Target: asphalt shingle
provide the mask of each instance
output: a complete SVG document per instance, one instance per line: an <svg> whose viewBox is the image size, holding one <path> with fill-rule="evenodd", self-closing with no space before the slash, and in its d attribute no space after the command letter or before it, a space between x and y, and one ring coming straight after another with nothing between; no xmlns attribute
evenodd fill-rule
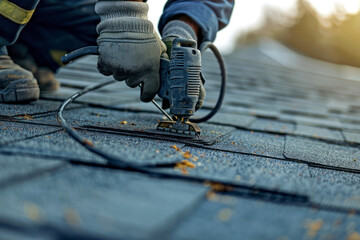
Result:
<svg viewBox="0 0 360 240"><path fill-rule="evenodd" d="M93 132L88 132L80 131L79 133L94 143L94 145L106 152L114 156L122 158L127 161L135 163L147 164L164 163L170 163L177 162L182 160L182 156L170 146L174 145L182 147L184 145L170 142L139 138L112 134L108 134ZM4 152L16 154L31 154L35 156L44 156L56 158L64 158L70 160L77 160L89 162L104 162L104 159L90 152L77 143L64 132L59 132L54 134L43 136L36 138L17 142L0 148L0 152Z"/></svg>
<svg viewBox="0 0 360 240"><path fill-rule="evenodd" d="M286 136L285 152L284 153L285 157L287 158L304 161L315 165L317 164L330 167L335 167L352 170L360 171L360 165L358 160L360 152L360 150L357 148L346 146L337 145L319 141L290 136Z"/></svg>
<svg viewBox="0 0 360 240"><path fill-rule="evenodd" d="M294 206L283 204L270 203L265 201L258 201L254 199L238 198L226 195L219 194L211 197L210 201L206 201L198 207L189 218L176 228L170 239L174 240L179 239L187 239L187 235L195 238L210 239L306 239L351 239L350 236L358 236L360 229L357 223L360 221L359 216L355 216L344 213L334 212L298 206Z"/></svg>
<svg viewBox="0 0 360 240"><path fill-rule="evenodd" d="M299 123L296 127L295 134L294 132L295 135L306 136L316 138L333 140L342 141L344 141L344 139L340 131L336 130L326 129L328 128L313 127L300 124Z"/></svg>
<svg viewBox="0 0 360 240"><path fill-rule="evenodd" d="M12 144L12 142L16 142L25 139L30 138L36 136L45 135L58 131L62 130L61 129L60 127L56 127L46 126L35 124L30 124L18 123L12 122L0 121L0 131L1 135L0 142L0 146L8 143Z"/></svg>
<svg viewBox="0 0 360 240"><path fill-rule="evenodd" d="M356 211L360 210L360 200L359 202L360 191L358 187L359 178L360 178L359 174L346 172L337 171L333 171L328 169L309 168L309 172L312 176L309 190L309 196L311 196L311 200L314 204L318 204L324 207L337 208L347 209L349 211L356 210Z"/></svg>
<svg viewBox="0 0 360 240"><path fill-rule="evenodd" d="M58 169L65 165L64 162L59 161L55 160L51 160L45 161L47 160L33 158L24 156L16 156L0 154L0 186L5 187L9 184L13 184L22 179L26 179L28 178L35 177L38 175Z"/></svg>
<svg viewBox="0 0 360 240"><path fill-rule="evenodd" d="M268 189L290 192L294 192L298 194L302 194L307 193L310 175L306 164L296 163L260 157L243 155L236 153L231 153L220 151L215 151L207 149L200 149L192 147L185 147L180 150L185 152L187 151L192 155L188 160L194 163L195 168L189 168L188 171L189 175L194 176L198 176L214 180L229 181L250 186L261 187ZM175 169L175 172L180 170Z"/></svg>
<svg viewBox="0 0 360 240"><path fill-rule="evenodd" d="M281 114L279 117L280 120L288 121L292 121L298 124L303 124L305 125L318 127L329 128L341 129L342 125L340 121L337 119L326 119L318 118L303 116L296 116L284 114Z"/></svg>
<svg viewBox="0 0 360 240"><path fill-rule="evenodd" d="M242 115L234 113L219 113L209 120L210 123L218 123L226 125L232 125L230 126L240 127L244 128L249 126L255 119L255 117L251 116Z"/></svg>
<svg viewBox="0 0 360 240"><path fill-rule="evenodd" d="M347 131L342 131L342 132L344 135L346 141L354 143L360 143L360 133Z"/></svg>
<svg viewBox="0 0 360 240"><path fill-rule="evenodd" d="M284 134L287 133L293 133L295 128L295 124L283 122L276 121L265 119L258 119L252 124L251 124L249 128L253 130L258 130L266 132L272 132Z"/></svg>
<svg viewBox="0 0 360 240"><path fill-rule="evenodd" d="M73 166L62 170L50 176L46 176L41 179L37 179L5 189L0 192L0 218L37 225L45 222L58 227L75 229L105 236L121 236L121 238L154 239L163 238L174 224L194 209L207 191L207 187L178 181L166 181L142 175L122 171ZM46 194L43 193L46 188Z"/></svg>
<svg viewBox="0 0 360 240"><path fill-rule="evenodd" d="M8 116L6 117L21 115L30 115L38 113L44 113L49 112L56 111L60 104L60 102L56 102L43 100L38 100L40 101L30 103L28 104L1 104L1 109L0 116Z"/></svg>
<svg viewBox="0 0 360 240"><path fill-rule="evenodd" d="M269 157L279 158L284 159L283 152L285 142L285 138L279 135L257 132L241 130L233 131L229 137L224 138L221 142L214 144L211 148L219 150L231 151L241 153L254 154Z"/></svg>
<svg viewBox="0 0 360 240"><path fill-rule="evenodd" d="M0 239L13 240L49 240L54 239L50 236L45 235L47 234L35 233L21 232L16 229L6 229L0 228Z"/></svg>

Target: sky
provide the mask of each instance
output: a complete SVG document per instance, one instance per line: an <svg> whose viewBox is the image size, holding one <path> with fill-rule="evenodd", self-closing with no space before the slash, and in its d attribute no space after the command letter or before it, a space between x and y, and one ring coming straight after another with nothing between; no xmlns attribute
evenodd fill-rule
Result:
<svg viewBox="0 0 360 240"><path fill-rule="evenodd" d="M275 7L285 11L291 11L295 6L296 0L250 0L252 1L244 0L235 0L235 6L230 24L223 30L218 33L215 43L223 53L230 53L234 47L236 37L241 33L260 25L262 20L264 8L267 6ZM332 13L337 3L343 6L347 12L352 13L358 12L360 7L360 0L308 0L322 16L327 16ZM154 0L149 2L150 9L149 18L157 27L158 20L162 12L163 7L167 0Z"/></svg>

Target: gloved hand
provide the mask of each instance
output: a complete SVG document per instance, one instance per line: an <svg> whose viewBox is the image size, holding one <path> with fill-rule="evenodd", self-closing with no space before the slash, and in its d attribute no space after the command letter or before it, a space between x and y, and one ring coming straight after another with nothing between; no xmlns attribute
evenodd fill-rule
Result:
<svg viewBox="0 0 360 240"><path fill-rule="evenodd" d="M142 83L142 89L140 99L146 102L151 101L158 92L160 85L160 77L159 73L160 65L160 58L166 51L166 47L155 32L153 24L148 20L147 15L149 9L147 3L118 0L99 0L95 6L96 13L100 16L101 20L97 27L97 31L100 35L97 41L99 48L98 70L105 75L112 75L116 80L125 81L128 86L133 88Z"/></svg>
<svg viewBox="0 0 360 240"><path fill-rule="evenodd" d="M197 36L192 27L183 21L179 20L172 20L166 24L162 31L162 40L165 44L167 48L167 52L168 56L171 56L171 52L173 40L176 38L182 38L189 39L197 41ZM200 88L199 99L195 107L196 111L200 109L202 107L206 93L204 86L202 81L201 80Z"/></svg>

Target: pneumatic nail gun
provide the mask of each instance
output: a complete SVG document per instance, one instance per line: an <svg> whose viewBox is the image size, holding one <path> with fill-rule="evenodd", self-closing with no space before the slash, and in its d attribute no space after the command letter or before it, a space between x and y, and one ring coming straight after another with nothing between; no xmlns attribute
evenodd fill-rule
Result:
<svg viewBox="0 0 360 240"><path fill-rule="evenodd" d="M173 116L173 121L163 121L158 124L157 128L158 130L167 131L175 133L194 135L200 135L200 129L198 125L189 121L189 118L195 114L195 107L199 99L201 79L201 54L197 47L196 41L194 41L176 38L173 42L170 60L162 58L160 66L160 72L161 86L157 96L170 103L170 112Z"/></svg>

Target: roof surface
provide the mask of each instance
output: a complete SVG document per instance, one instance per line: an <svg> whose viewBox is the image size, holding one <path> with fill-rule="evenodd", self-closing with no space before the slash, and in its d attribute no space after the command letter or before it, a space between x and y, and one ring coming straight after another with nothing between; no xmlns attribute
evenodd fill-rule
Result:
<svg viewBox="0 0 360 240"><path fill-rule="evenodd" d="M134 163L143 164L151 163L160 165L156 171L184 176L194 176L216 181L236 183L237 187L161 177L109 166L105 160L89 152L69 137L58 125L55 117L57 109L63 100L79 89L105 79L96 71L96 57L86 57L61 69L57 74L62 86L61 90L52 94L43 94L41 100L27 105L0 104L0 239L238 239L360 239L360 148L360 80L360 75L357 69L324 63L298 55L270 40L259 45L244 47L226 57L229 81L224 105L219 114L201 127L204 141L195 142L180 138L165 138L152 134L158 121L164 118L151 103L140 103L138 89L130 89L123 83L117 83L83 96L66 111L64 116L79 132L101 149ZM219 79L216 60L209 54L205 54L203 64L207 94L204 107L197 115L206 114L216 101L219 89ZM186 159L188 164L172 166Z"/></svg>

